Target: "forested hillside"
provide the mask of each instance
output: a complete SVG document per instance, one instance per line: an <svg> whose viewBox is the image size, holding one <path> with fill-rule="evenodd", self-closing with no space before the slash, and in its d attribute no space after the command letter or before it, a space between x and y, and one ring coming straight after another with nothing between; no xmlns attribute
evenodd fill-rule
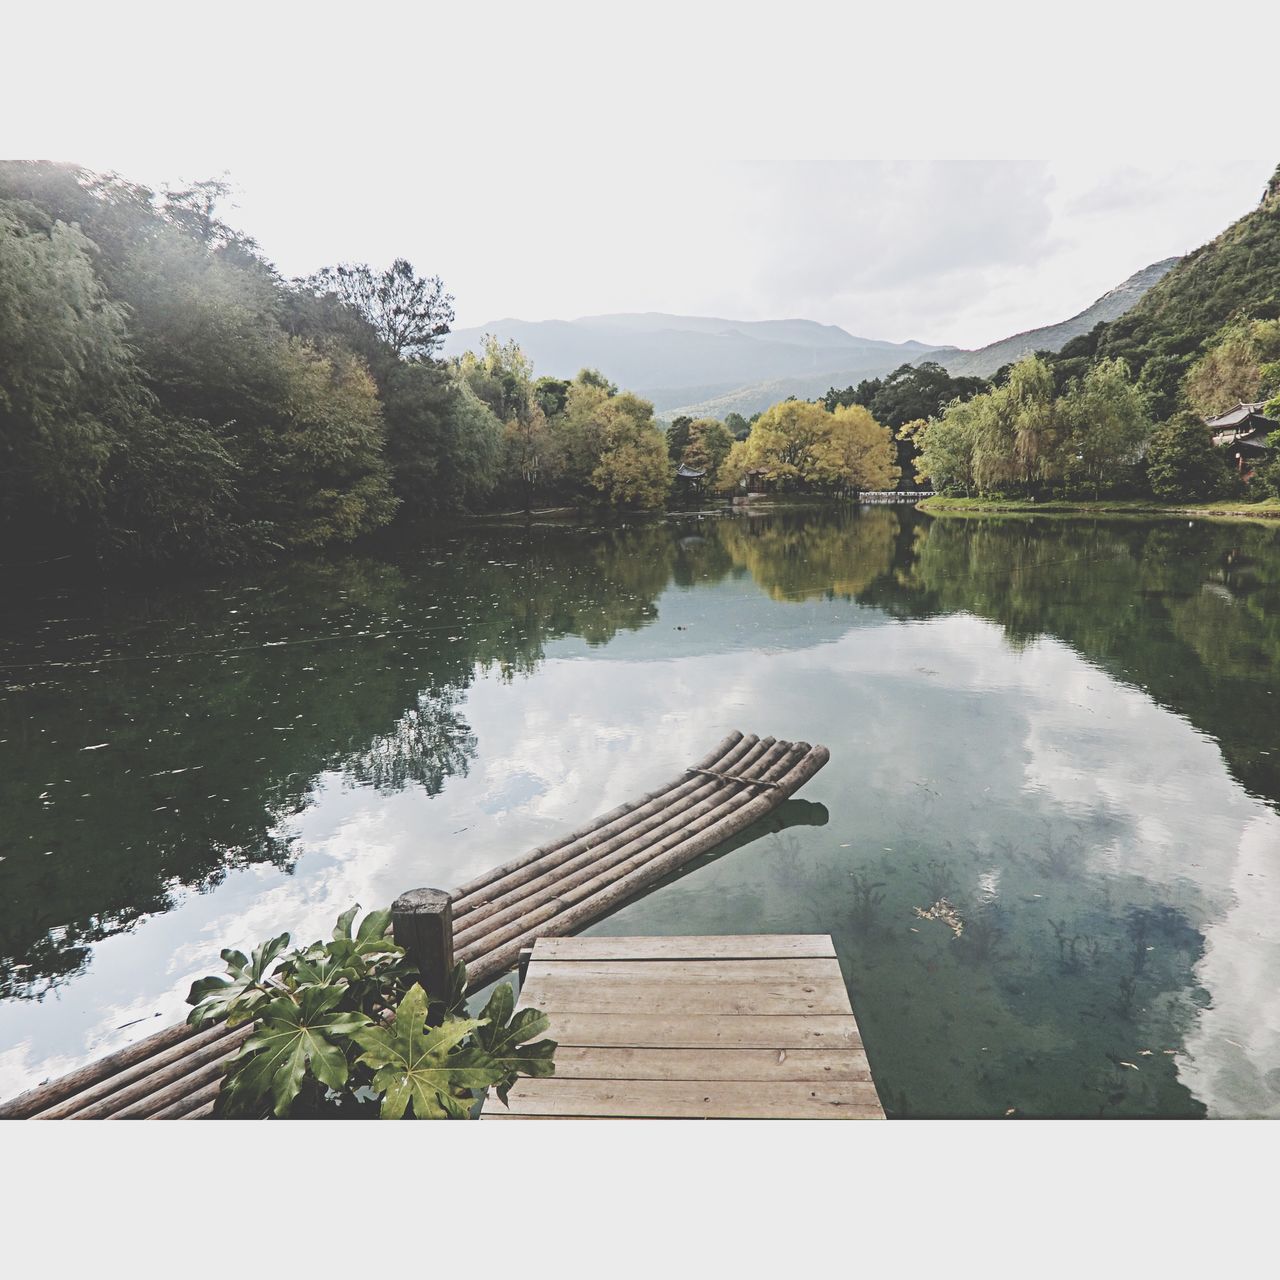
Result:
<svg viewBox="0 0 1280 1280"><path fill-rule="evenodd" d="M1066 344L1053 362L1059 386L1082 373L1094 360L1123 358L1150 401L1151 413L1158 419L1167 418L1178 408L1180 384L1194 362L1232 319L1273 319L1280 315L1280 167L1268 185L1260 204L1212 241L1184 258L1127 313Z"/></svg>
<svg viewBox="0 0 1280 1280"><path fill-rule="evenodd" d="M556 499L625 507L661 505L669 483L665 446L649 405L586 370L571 381L538 381L517 347L492 344L455 362L439 359L438 348L453 319L453 300L438 277L418 275L404 258L385 270L345 263L290 282L283 279L251 239L217 216L223 186L214 182L157 192L114 176L47 162L4 162L0 164L0 565L70 558L97 565L140 563L226 565L352 540L399 518L423 518L494 504Z"/></svg>

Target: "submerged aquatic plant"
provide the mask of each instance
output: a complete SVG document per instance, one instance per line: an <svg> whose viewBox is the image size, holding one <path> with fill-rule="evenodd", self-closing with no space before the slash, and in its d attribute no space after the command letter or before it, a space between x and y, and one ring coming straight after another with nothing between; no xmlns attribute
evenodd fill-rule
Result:
<svg viewBox="0 0 1280 1280"><path fill-rule="evenodd" d="M867 873L859 871L850 872L853 905L852 916L855 924L865 931L872 926L877 908L884 902L885 881L872 881Z"/></svg>
<svg viewBox="0 0 1280 1280"><path fill-rule="evenodd" d="M1091 935L1080 933L1071 933L1065 921L1056 921L1051 919L1049 923L1057 942L1060 970L1065 973L1078 973L1086 963L1096 964L1100 950L1100 942Z"/></svg>

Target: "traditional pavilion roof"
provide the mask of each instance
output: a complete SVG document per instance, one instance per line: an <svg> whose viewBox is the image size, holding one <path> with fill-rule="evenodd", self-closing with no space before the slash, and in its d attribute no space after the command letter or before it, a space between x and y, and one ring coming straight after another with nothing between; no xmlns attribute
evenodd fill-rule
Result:
<svg viewBox="0 0 1280 1280"><path fill-rule="evenodd" d="M1242 402L1234 408L1223 414L1206 420L1206 425L1215 430L1222 430L1241 427L1253 416L1262 416L1261 411L1265 402L1247 403Z"/></svg>
<svg viewBox="0 0 1280 1280"><path fill-rule="evenodd" d="M682 463L678 466L676 474L678 478L700 479L706 475L705 469L695 469L687 466Z"/></svg>
<svg viewBox="0 0 1280 1280"><path fill-rule="evenodd" d="M1266 450L1268 436L1275 431L1280 431L1280 422L1262 415L1263 402L1251 403L1241 403L1227 413L1205 420L1212 433L1215 445L1241 445L1260 450Z"/></svg>

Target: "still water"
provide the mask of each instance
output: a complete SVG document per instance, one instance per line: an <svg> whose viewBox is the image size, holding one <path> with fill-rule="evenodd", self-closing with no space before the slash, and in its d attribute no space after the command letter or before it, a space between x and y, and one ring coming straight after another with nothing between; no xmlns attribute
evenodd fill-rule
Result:
<svg viewBox="0 0 1280 1280"><path fill-rule="evenodd" d="M445 539L147 593L92 594L51 585L8 607L0 636L0 1097L72 1068L182 1017L190 980L216 968L216 953L291 928L297 941L322 936L348 904L382 905L409 886L450 886L668 779L732 728L828 744L832 763L755 838L712 856L591 930L615 933L824 932L833 935L886 1111L895 1116L1280 1116L1280 528L1195 522L929 517L884 507L677 518L628 528L478 527Z"/></svg>

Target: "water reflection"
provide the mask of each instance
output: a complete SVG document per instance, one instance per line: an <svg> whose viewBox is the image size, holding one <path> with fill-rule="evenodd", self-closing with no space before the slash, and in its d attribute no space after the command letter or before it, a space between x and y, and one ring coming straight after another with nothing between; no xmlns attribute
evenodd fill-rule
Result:
<svg viewBox="0 0 1280 1280"><path fill-rule="evenodd" d="M1265 526L995 518L931 521L897 509L797 510L604 529L484 529L437 546L290 567L233 585L96 599L66 589L32 602L3 634L0 728L0 1094L139 1033L123 1023L177 1012L187 980L223 942L251 941L287 922L315 931L352 897L378 901L413 883L452 883L652 785L733 726L828 742L834 761L804 793L830 823L788 826L718 855L597 927L614 933L816 929L834 934L887 1106L896 1114L1246 1114L1280 1110L1280 947L1269 942L1278 896L1280 737L1273 699L1280 654L1280 540Z"/></svg>

